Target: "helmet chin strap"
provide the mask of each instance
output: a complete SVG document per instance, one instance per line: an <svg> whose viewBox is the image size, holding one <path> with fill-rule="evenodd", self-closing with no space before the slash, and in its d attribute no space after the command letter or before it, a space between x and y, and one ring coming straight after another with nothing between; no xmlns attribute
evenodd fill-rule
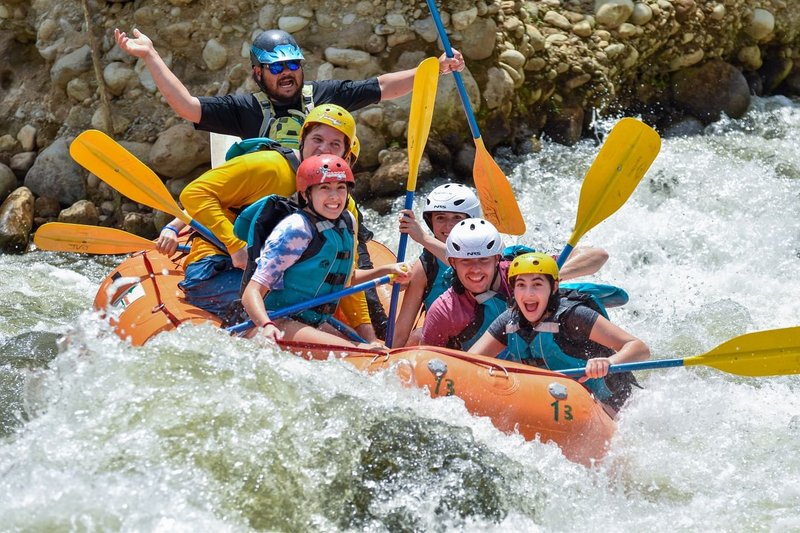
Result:
<svg viewBox="0 0 800 533"><path fill-rule="evenodd" d="M303 199L304 198L306 204L306 208L313 214L317 217L317 218L327 220L334 223L336 219L331 219L321 214L314 208L313 201L311 201L310 194L308 191L309 189L304 193Z"/></svg>
<svg viewBox="0 0 800 533"><path fill-rule="evenodd" d="M551 293L548 300L546 307L545 314L549 312L554 312L558 306L558 302L560 298L556 284L557 282L551 279L550 283L551 289Z"/></svg>

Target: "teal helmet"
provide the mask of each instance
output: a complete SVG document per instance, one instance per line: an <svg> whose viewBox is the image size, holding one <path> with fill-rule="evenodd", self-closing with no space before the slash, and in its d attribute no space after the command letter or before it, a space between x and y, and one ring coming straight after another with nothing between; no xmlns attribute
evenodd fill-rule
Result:
<svg viewBox="0 0 800 533"><path fill-rule="evenodd" d="M278 62L297 60L300 61L305 59L300 48L293 36L282 30L272 29L261 32L254 40L250 50L250 54L251 62L253 66L267 65Z"/></svg>

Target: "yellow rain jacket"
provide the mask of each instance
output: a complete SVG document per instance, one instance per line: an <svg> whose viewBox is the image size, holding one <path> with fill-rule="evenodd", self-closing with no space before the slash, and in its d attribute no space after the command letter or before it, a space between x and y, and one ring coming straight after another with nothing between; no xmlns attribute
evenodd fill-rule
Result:
<svg viewBox="0 0 800 533"><path fill-rule="evenodd" d="M233 253L246 247L247 243L237 238L233 231L233 222L241 209L270 194L288 197L295 193L295 174L291 166L279 151L263 150L238 156L220 166L205 173L185 187L180 196L181 203L192 218L207 228ZM352 328L371 322L363 292L341 299L339 309L341 315ZM192 240L192 248L186 260L186 265L208 256L221 253L214 245L202 238ZM358 220L355 203L350 197L347 208ZM358 252L354 250L355 265Z"/></svg>

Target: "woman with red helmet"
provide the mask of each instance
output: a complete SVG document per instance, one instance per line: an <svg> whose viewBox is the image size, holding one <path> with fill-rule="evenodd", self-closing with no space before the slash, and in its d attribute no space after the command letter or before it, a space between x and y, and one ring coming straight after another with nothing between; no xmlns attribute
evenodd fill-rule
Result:
<svg viewBox="0 0 800 533"><path fill-rule="evenodd" d="M271 232L262 246L255 270L242 295L243 306L264 337L274 340L283 339L303 342L307 341L348 346L353 344L333 334L318 329L335 311L337 302L312 308L282 319L270 320L267 309L278 309L340 290L352 283L360 283L392 273L402 282L409 278L404 265L396 263L369 270L353 270L355 245L354 229L356 222L352 214L346 210L349 193L354 184L353 173L345 160L335 155L326 154L313 156L304 160L297 169L296 182L299 209L279 222Z"/></svg>
<svg viewBox="0 0 800 533"><path fill-rule="evenodd" d="M346 158L350 155L352 140L355 136L355 121L346 110L331 103L316 108L303 127L301 138L302 149L297 152L285 149L265 149L235 157L221 166L207 172L185 187L180 197L182 205L193 218L211 230L227 248L227 254L202 238L193 239L192 248L185 262L186 273L185 280L180 284L188 302L221 317L226 317L231 310L231 306L239 297L242 272L248 262L246 243L234 235L233 223L238 213L246 207L271 194L287 197L295 192L295 170L300 160L316 155L329 153ZM174 221L168 225L175 231L178 222ZM360 320L369 322L368 314Z"/></svg>

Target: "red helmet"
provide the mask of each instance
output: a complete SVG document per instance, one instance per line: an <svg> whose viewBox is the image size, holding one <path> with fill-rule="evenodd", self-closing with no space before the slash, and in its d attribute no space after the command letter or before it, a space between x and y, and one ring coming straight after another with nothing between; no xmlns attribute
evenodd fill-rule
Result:
<svg viewBox="0 0 800 533"><path fill-rule="evenodd" d="M314 155L304 160L299 166L296 173L296 190L299 192L305 192L310 186L325 183L343 182L352 185L355 183L354 176L350 167L346 161L340 157L332 154Z"/></svg>

